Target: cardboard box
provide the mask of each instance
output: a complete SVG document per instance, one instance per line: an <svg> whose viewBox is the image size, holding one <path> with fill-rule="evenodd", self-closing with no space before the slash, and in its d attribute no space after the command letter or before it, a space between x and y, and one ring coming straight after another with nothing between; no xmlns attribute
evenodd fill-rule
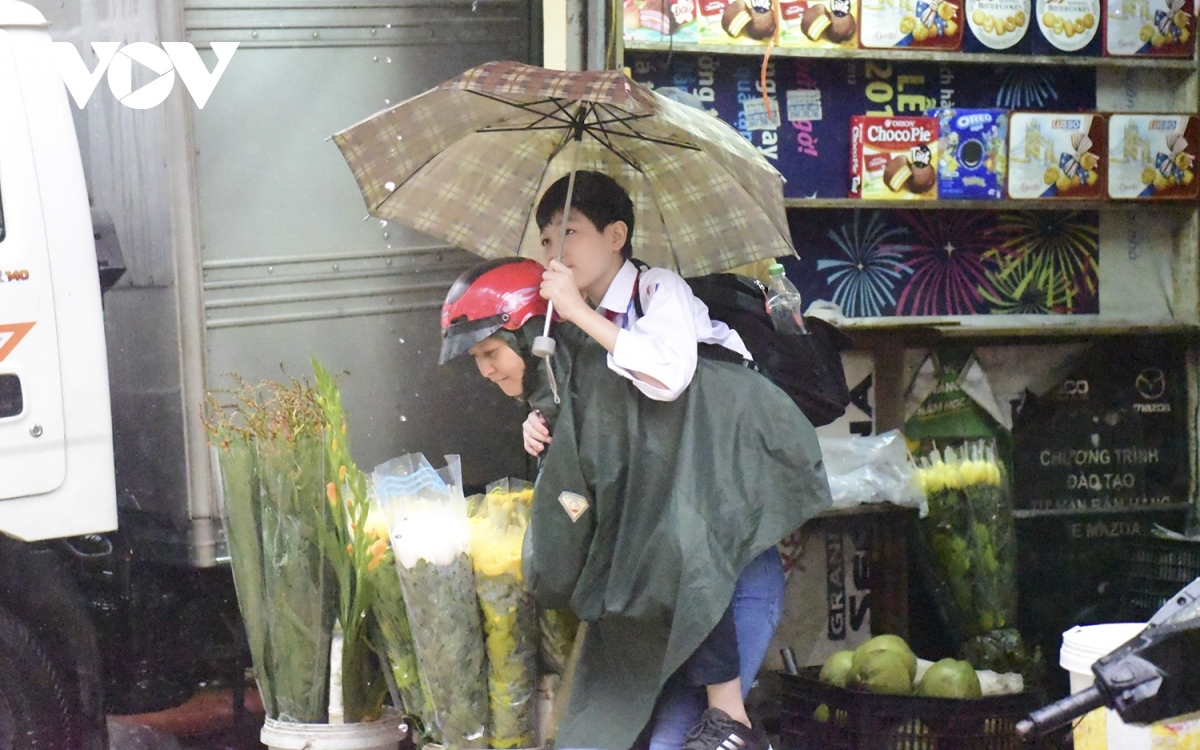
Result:
<svg viewBox="0 0 1200 750"><path fill-rule="evenodd" d="M968 199L991 200L1004 198L1006 185L1008 112L997 109L944 109L931 111L930 115L938 118L939 126L938 196L942 199Z"/></svg>
<svg viewBox="0 0 1200 750"><path fill-rule="evenodd" d="M780 39L780 47L803 48L842 48L853 49L858 47L858 0L780 0L781 13L783 24Z"/></svg>
<svg viewBox="0 0 1200 750"><path fill-rule="evenodd" d="M1105 119L1102 115L1082 113L1022 113L1010 115L1008 196L1015 199L1101 199L1105 197L1106 145L1107 135Z"/></svg>
<svg viewBox="0 0 1200 750"><path fill-rule="evenodd" d="M1109 116L1109 135L1108 196L1117 199L1194 199L1200 196L1200 184L1195 179L1196 162L1200 152L1200 118L1193 115L1115 114Z"/></svg>
<svg viewBox="0 0 1200 750"><path fill-rule="evenodd" d="M965 9L966 28L964 29L963 50L969 52L1005 52L1015 54L1028 54L1032 52L1032 34L1030 29L1033 19L1031 0L966 0Z"/></svg>
<svg viewBox="0 0 1200 750"><path fill-rule="evenodd" d="M1102 53L1102 37L1103 3L1099 0L1033 0L1036 22L1032 48L1035 54L1058 55L1098 56Z"/></svg>
<svg viewBox="0 0 1200 750"><path fill-rule="evenodd" d="M676 43L697 43L697 0L624 0L624 39L628 41L661 41L672 40Z"/></svg>
<svg viewBox="0 0 1200 750"><path fill-rule="evenodd" d="M938 120L927 117L886 117L856 116L851 118L851 182L850 197L892 200L937 199Z"/></svg>
<svg viewBox="0 0 1200 750"><path fill-rule="evenodd" d="M1197 9L1194 0L1112 0L1104 26L1104 54L1110 56L1135 56L1192 57L1194 53Z"/></svg>
<svg viewBox="0 0 1200 750"><path fill-rule="evenodd" d="M962 0L862 0L860 8L860 45L864 48L888 48L956 50L961 48L962 41L963 11Z"/></svg>

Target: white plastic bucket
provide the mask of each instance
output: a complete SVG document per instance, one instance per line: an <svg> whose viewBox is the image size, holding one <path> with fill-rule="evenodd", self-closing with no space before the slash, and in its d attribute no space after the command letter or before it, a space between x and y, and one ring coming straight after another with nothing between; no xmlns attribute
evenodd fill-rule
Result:
<svg viewBox="0 0 1200 750"><path fill-rule="evenodd" d="M1116 623L1088 626L1077 626L1063 633L1063 643L1060 653L1060 666L1069 672L1071 693L1077 693L1091 686L1095 680L1091 669L1095 662L1133 638L1145 628L1145 623ZM1145 727L1132 727L1124 725L1117 714L1107 709L1097 709L1081 719L1074 729L1074 750L1135 750L1143 745L1149 747L1149 735L1141 737Z"/></svg>
<svg viewBox="0 0 1200 750"><path fill-rule="evenodd" d="M266 718L259 740L271 750L397 750L402 737L400 726L403 720L398 716L389 714L378 721L347 724L310 724L282 722Z"/></svg>

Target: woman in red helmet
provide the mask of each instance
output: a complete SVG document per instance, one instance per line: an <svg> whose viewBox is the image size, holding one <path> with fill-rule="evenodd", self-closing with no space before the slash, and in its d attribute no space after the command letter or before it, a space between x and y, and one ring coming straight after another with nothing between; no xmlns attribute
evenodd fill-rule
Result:
<svg viewBox="0 0 1200 750"><path fill-rule="evenodd" d="M691 657L726 614L740 573L787 534L831 503L814 430L790 398L760 375L737 364L701 359L692 383L675 402L640 398L633 384L608 369L606 350L569 322L553 328L558 345L552 363L562 403L553 400L543 364L532 353L532 341L542 330L547 303L538 296L544 269L531 259L512 259L482 264L461 276L450 289L442 313L442 362L469 351L482 373L509 395L524 398L553 425L555 438L544 455L536 488L524 563L527 585L543 607L570 608L589 624L570 699L555 745L566 748L630 748L651 718L657 698L688 669Z"/></svg>

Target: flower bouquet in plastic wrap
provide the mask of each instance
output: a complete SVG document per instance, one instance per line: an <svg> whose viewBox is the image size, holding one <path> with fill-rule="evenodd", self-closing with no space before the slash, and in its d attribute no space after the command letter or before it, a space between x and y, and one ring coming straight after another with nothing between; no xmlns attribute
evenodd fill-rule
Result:
<svg viewBox="0 0 1200 750"><path fill-rule="evenodd" d="M1016 547L1011 499L1002 462L997 459L994 441L980 440L942 449L935 448L921 457L915 478L926 494L930 513L921 522L923 546L922 551L933 593L945 623L960 646L960 653L978 668L1000 671L1027 671L1031 662L1015 630L1017 610Z"/></svg>
<svg viewBox="0 0 1200 750"><path fill-rule="evenodd" d="M388 523L392 546L420 671L429 689L429 730L435 740L453 748L487 748L488 697L483 636L470 556L470 533L458 456L449 456L445 468L435 471L422 454L409 454L377 466L373 474L375 490Z"/></svg>
<svg viewBox="0 0 1200 750"><path fill-rule="evenodd" d="M518 480L505 479L489 485L485 495L472 497L469 502L472 559L475 575L475 586L482 612L488 662L488 688L490 703L490 735L492 748L533 747L536 743L536 716L534 699L537 686L539 629L536 605L524 585L522 570L522 547L533 494L532 485Z"/></svg>
<svg viewBox="0 0 1200 750"><path fill-rule="evenodd" d="M288 385L268 381L254 386L235 376L237 390L208 394L205 423L220 466L222 502L235 585L260 693L268 716L281 721L318 724L327 720L330 641L337 591L319 535L328 521L324 496L326 466L322 449L324 424L314 390L306 383L294 380Z"/></svg>

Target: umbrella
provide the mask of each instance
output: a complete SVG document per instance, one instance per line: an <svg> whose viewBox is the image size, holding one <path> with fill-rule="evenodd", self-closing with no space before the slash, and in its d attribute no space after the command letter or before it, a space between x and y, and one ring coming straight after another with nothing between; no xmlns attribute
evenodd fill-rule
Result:
<svg viewBox="0 0 1200 750"><path fill-rule="evenodd" d="M333 136L361 188L370 215L412 227L487 258L520 255L543 259L533 212L542 190L559 177L582 168L608 173L631 194L636 215L632 244L639 259L691 276L723 271L758 260L794 254L783 205L782 177L747 139L716 117L659 95L615 71L557 72L514 62L493 62L469 70L460 76L369 118Z"/></svg>

